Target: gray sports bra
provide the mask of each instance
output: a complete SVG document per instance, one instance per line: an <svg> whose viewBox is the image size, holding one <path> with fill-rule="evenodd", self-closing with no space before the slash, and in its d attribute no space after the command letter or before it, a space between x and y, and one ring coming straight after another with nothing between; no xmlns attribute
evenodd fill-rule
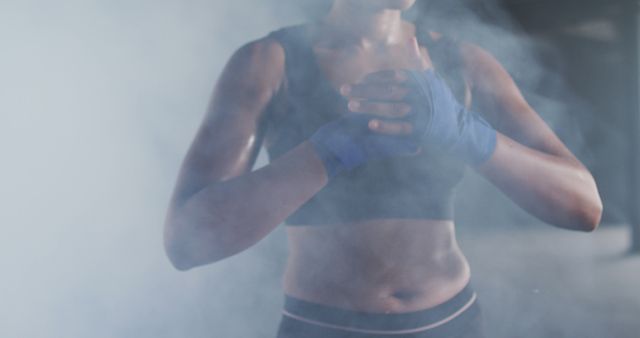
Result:
<svg viewBox="0 0 640 338"><path fill-rule="evenodd" d="M349 172L337 176L312 198L286 219L286 225L327 225L382 218L397 218L452 220L454 214L453 203L456 186L463 177L465 169L464 163L436 149L426 148L419 155L412 157L400 157L370 162ZM345 99L334 89L320 69L313 51L309 26L295 26L281 29L269 35L281 44L285 52L286 85L282 89L281 102L269 106L267 116L270 132L276 135L267 148L270 159L274 159L308 139L319 127L347 112ZM455 93L461 93L464 83L457 70L458 50L455 41L444 39L433 41L428 33L418 37L419 42L428 47L435 67L448 81Z"/></svg>

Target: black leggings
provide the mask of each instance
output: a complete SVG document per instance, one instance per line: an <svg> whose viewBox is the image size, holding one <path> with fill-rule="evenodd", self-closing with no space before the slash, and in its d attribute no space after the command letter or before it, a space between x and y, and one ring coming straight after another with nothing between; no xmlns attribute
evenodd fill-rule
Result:
<svg viewBox="0 0 640 338"><path fill-rule="evenodd" d="M369 313L359 312L313 303L285 295L285 304L277 338L452 338L484 338L481 310L476 299L476 294L468 285L461 292L445 303L430 309L406 313L396 314Z"/></svg>

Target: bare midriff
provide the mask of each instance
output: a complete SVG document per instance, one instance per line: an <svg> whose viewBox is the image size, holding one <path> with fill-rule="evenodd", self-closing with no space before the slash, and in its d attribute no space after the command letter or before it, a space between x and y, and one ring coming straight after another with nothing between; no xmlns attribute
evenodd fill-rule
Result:
<svg viewBox="0 0 640 338"><path fill-rule="evenodd" d="M454 221L401 219L385 219L338 225L316 226L287 226L290 251L284 278L284 290L287 295L316 303L357 311L383 313L402 313L432 308L452 298L466 286L470 278L469 266L456 241Z"/></svg>

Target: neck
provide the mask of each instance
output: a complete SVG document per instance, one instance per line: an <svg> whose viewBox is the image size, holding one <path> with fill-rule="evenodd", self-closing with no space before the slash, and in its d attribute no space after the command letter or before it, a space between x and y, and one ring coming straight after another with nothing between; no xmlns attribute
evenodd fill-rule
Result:
<svg viewBox="0 0 640 338"><path fill-rule="evenodd" d="M345 38L356 42L363 45L370 45L391 44L396 42L401 38L402 28L402 19L400 10L391 10L387 9L375 10L364 10L361 8L355 8L341 1L336 1L329 14L325 17L324 22L333 28Z"/></svg>

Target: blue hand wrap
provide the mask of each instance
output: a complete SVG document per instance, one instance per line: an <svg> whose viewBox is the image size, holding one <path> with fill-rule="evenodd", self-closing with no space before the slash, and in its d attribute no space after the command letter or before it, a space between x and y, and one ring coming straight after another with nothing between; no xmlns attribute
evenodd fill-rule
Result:
<svg viewBox="0 0 640 338"><path fill-rule="evenodd" d="M479 165L488 159L495 151L497 134L495 129L477 113L468 110L458 102L446 83L433 69L423 71L410 71L409 84L414 86L410 100L413 107L411 118L414 125L415 134L424 144L433 145L462 159L471 165Z"/></svg>
<svg viewBox="0 0 640 338"><path fill-rule="evenodd" d="M353 169L370 160L402 155L409 155L417 153L420 147L419 142L416 138L381 134L371 131L368 126L370 119L382 119L369 114L350 113L342 117L326 124L313 134L309 140L322 160L329 178L333 178L342 171Z"/></svg>

